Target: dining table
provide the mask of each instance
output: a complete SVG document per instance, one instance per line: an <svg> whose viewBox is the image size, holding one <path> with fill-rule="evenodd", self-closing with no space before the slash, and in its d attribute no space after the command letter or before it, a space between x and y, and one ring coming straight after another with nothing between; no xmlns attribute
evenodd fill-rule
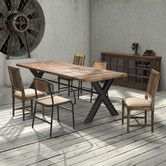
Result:
<svg viewBox="0 0 166 166"><path fill-rule="evenodd" d="M89 111L89 112L84 122L88 123L92 122L101 104L104 103L104 104L112 116L118 115L117 111L113 105L111 100L107 93L111 86L114 79L122 78L127 76L127 73L108 70L106 69L96 69L91 67L83 66L76 65L59 61L53 60L45 60L47 61L42 61L25 63L21 63L17 64L17 66L29 69L31 73L32 73L34 77L42 78L44 74L45 73L55 75L61 77L66 77L70 79L75 80L81 81L92 84L97 95L97 96ZM32 82L31 87L33 87L33 83ZM102 84L100 83L103 82Z"/></svg>

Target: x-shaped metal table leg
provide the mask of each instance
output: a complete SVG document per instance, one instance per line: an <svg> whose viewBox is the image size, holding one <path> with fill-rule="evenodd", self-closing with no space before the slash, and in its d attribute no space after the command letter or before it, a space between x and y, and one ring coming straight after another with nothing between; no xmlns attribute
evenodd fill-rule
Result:
<svg viewBox="0 0 166 166"><path fill-rule="evenodd" d="M44 72L34 70L30 70L34 77L41 78L42 78L42 77L44 73ZM34 82L32 82L30 86L30 88L34 88Z"/></svg>
<svg viewBox="0 0 166 166"><path fill-rule="evenodd" d="M112 116L117 115L118 115L118 113L110 100L107 95L107 93L113 81L114 80L107 80L105 81L104 82L103 88L102 86L101 86L99 82L93 82L91 83L95 90L98 95L91 109L84 122L87 123L93 122L92 121L100 106L102 102L103 102L111 114Z"/></svg>

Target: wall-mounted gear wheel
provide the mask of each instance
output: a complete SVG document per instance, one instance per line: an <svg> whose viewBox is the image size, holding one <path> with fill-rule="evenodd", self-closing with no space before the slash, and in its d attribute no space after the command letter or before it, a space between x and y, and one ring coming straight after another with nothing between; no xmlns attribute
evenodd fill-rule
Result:
<svg viewBox="0 0 166 166"><path fill-rule="evenodd" d="M45 27L45 21L43 11L39 3L35 0L0 0L0 52L1 52L7 55L7 57L12 56L21 56L27 53L30 58L30 52L37 47L41 40L43 36Z"/></svg>

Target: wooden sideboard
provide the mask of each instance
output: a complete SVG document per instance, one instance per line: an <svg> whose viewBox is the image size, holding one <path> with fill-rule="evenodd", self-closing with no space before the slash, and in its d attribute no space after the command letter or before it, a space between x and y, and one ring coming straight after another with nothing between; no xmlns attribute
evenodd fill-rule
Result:
<svg viewBox="0 0 166 166"><path fill-rule="evenodd" d="M154 70L160 71L161 57L157 56L153 56L133 55L120 53L108 52L102 52L101 55L101 60L107 62L107 69L115 71L124 72L128 73L128 77L121 78L114 80L114 84L117 85L133 88L138 89L145 90L147 85L151 69L156 69Z"/></svg>

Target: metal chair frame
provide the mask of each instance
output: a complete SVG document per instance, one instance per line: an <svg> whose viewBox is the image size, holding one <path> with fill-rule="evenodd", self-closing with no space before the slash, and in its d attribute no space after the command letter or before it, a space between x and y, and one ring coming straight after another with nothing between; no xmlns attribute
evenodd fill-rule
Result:
<svg viewBox="0 0 166 166"><path fill-rule="evenodd" d="M32 123L32 127L33 129L34 125L35 118L39 119L49 124L50 124L50 137L52 137L52 133L53 117L54 108L56 105L57 109L57 119L59 123L60 121L59 112L59 108L64 108L62 109L68 110L72 112L73 125L73 129L75 128L74 111L74 105L71 99L66 99L66 98L55 95L54 94L54 88L53 84L48 81L48 80L40 78L34 78L35 91L36 95L34 111ZM51 121L48 121L43 118L40 118L36 116L37 104L39 104L45 107L51 107ZM41 91L46 93L47 95L43 97L39 97L37 92L40 91ZM61 106L62 105L66 103L70 103L72 108L71 109ZM47 102L48 99L51 100L51 104ZM57 99L57 101L54 100L54 97L58 98ZM41 98L43 102L41 102L40 101ZM46 99L46 102L44 102L45 101ZM59 102L58 100L59 98Z"/></svg>

